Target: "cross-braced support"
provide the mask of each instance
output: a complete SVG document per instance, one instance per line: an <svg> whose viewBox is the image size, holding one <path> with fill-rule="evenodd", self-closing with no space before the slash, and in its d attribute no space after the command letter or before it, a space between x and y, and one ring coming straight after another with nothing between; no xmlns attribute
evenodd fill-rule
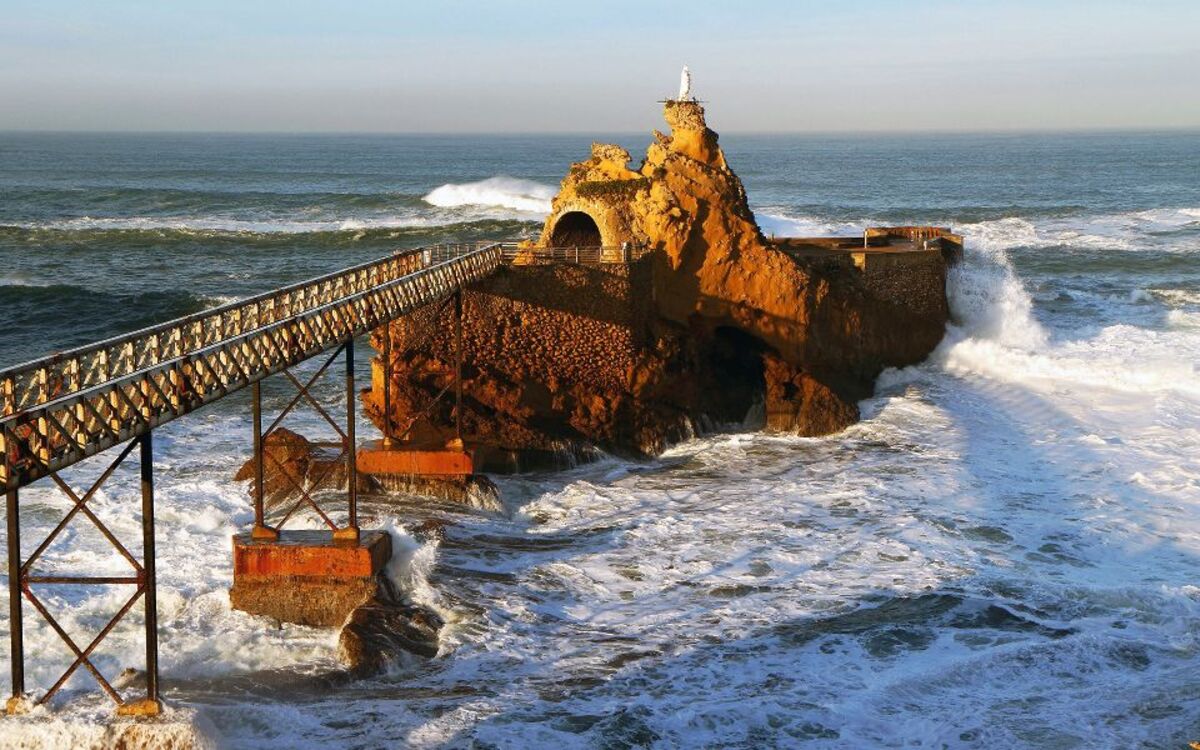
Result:
<svg viewBox="0 0 1200 750"><path fill-rule="evenodd" d="M27 705L24 666L22 594L52 628L74 656L73 662L52 686L35 701L39 705L48 702L81 666L91 673L100 687L116 703L120 714L155 715L161 710L158 691L156 589L154 534L153 452L152 433L148 432L130 441L82 497L55 472L49 475L74 505L25 561L21 560L18 490L10 489L7 493L12 682L12 695L7 704L8 713L22 712ZM59 623L33 589L34 585L134 585L135 591L85 648L81 648ZM84 515L132 568L132 576L113 576L38 575L34 571L34 565L71 521L79 514ZM95 650L130 610L140 597L144 599L145 614L146 668L147 696L142 700L126 702L92 661ZM140 447L143 542L142 562L138 561L87 505L102 486L131 453L134 447Z"/></svg>
<svg viewBox="0 0 1200 750"><path fill-rule="evenodd" d="M265 541L277 540L281 529L301 507L309 506L332 532L335 540L357 542L360 536L357 515L357 465L355 426L355 399L354 340L349 338L304 384L286 369L281 372L295 387L297 392L264 432L262 426L261 381L253 383L252 396L254 443L254 505L255 517L252 538ZM267 439L303 399L337 432L341 449L336 460L328 464L316 480L306 484L303 477L296 477L264 446ZM345 357L346 420L344 430L312 395L311 388L343 353ZM344 459L348 485L348 522L340 528L316 501L314 496L332 476L337 462ZM268 526L265 519L265 464L271 461L277 470L300 496L273 526Z"/></svg>
<svg viewBox="0 0 1200 750"><path fill-rule="evenodd" d="M427 324L431 329L442 317L449 306L453 304L453 327L454 369L453 380L439 391L420 412L410 417L397 435L392 423L391 394L391 381L393 376L394 358L392 350L392 332L385 325L382 344L383 416L382 421L383 447L388 448L408 439L413 429L421 419L429 416L453 387L454 393L454 437L447 447L463 449L462 431L463 396L462 381L463 349L463 296L461 288L438 307Z"/></svg>

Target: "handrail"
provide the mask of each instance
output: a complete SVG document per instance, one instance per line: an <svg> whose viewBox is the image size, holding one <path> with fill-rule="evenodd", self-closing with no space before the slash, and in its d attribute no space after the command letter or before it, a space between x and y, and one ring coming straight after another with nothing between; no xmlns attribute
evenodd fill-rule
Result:
<svg viewBox="0 0 1200 750"><path fill-rule="evenodd" d="M651 251L644 245L627 244L616 246L525 246L514 243L501 243L503 258L506 263L517 265L536 265L552 263L572 263L584 265L595 265L634 262Z"/></svg>
<svg viewBox="0 0 1200 750"><path fill-rule="evenodd" d="M335 282L349 274L354 281L362 271L406 257L407 264L419 263L423 266L388 280L351 289L345 280L308 305L289 314L255 318L255 326L184 349L177 346L156 361L143 363L120 376L86 384L68 393L57 394L32 407L0 416L0 486L15 489L221 398L230 393L371 330L414 309L447 296L463 286L486 277L502 263L499 244L481 247L429 248L354 267L345 272L321 277L318 283ZM164 330L179 330L174 320ZM309 281L292 289L308 290ZM239 309L236 303L225 309Z"/></svg>
<svg viewBox="0 0 1200 750"><path fill-rule="evenodd" d="M397 252L383 259L378 259L186 316L40 358L0 371L0 417L9 416L153 365L164 360L301 312L316 304L393 280L421 267L477 249L479 245L440 245Z"/></svg>

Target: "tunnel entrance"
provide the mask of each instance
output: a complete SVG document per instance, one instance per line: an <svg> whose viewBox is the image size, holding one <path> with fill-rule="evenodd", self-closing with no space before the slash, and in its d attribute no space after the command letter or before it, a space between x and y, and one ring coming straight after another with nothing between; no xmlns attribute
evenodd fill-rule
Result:
<svg viewBox="0 0 1200 750"><path fill-rule="evenodd" d="M763 356L768 350L765 344L755 337L736 328L719 326L706 341L704 355L713 378L711 395L715 395L713 417L726 424L739 424L750 429L760 429L765 423L765 402L766 386Z"/></svg>
<svg viewBox="0 0 1200 750"><path fill-rule="evenodd" d="M582 247L596 247L601 246L601 237L599 229L596 223L588 214L576 211L563 214L556 223L550 239L551 245L557 247L577 246Z"/></svg>

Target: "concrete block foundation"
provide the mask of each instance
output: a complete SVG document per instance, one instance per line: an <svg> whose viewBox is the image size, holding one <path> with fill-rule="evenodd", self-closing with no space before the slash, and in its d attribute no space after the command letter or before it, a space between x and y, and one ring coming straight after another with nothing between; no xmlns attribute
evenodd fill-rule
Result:
<svg viewBox="0 0 1200 750"><path fill-rule="evenodd" d="M233 536L234 582L230 592L231 606L235 609L285 622L321 627L339 627L354 609L375 596L378 586L378 576L392 556L391 537L384 531L364 531L358 543L335 541L329 531L299 531L283 530L278 540L255 540L249 532Z"/></svg>
<svg viewBox="0 0 1200 750"><path fill-rule="evenodd" d="M475 471L473 457L469 450L452 448L427 448L402 445L385 446L382 441L372 441L359 448L357 459L357 471L370 475L393 475L464 479Z"/></svg>

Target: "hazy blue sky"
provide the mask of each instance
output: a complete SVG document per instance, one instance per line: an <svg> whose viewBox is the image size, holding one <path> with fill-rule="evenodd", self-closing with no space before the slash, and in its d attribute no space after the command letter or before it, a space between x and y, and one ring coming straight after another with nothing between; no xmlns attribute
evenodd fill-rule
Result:
<svg viewBox="0 0 1200 750"><path fill-rule="evenodd" d="M666 2L501 0L206 2L0 0L0 129L358 131L641 131L659 123L657 100L674 92L682 63L691 64L697 94L708 101L710 125L728 131L1052 129L1086 127L1200 127L1200 0L1055 2L787 1Z"/></svg>

